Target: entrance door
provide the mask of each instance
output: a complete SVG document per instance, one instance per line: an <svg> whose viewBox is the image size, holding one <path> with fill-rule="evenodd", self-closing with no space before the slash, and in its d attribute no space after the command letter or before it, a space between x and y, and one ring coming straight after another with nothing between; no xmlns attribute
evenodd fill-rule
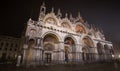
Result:
<svg viewBox="0 0 120 71"><path fill-rule="evenodd" d="M46 63L51 63L51 53L45 53L45 57Z"/></svg>
<svg viewBox="0 0 120 71"><path fill-rule="evenodd" d="M86 53L83 52L82 55L83 61L86 61Z"/></svg>
<svg viewBox="0 0 120 71"><path fill-rule="evenodd" d="M85 52L82 53L83 61L87 61L90 60L89 55L90 57L89 53L83 53Z"/></svg>

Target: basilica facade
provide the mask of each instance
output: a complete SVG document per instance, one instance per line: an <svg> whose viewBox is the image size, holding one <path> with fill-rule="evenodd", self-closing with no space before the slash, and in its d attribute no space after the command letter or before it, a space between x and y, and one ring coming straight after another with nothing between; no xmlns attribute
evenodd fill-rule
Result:
<svg viewBox="0 0 120 71"><path fill-rule="evenodd" d="M111 42L105 40L105 37L102 30L97 28L93 25L91 25L84 21L80 15L80 13L77 14L79 15L75 18L74 19L70 14L68 18L68 14L66 12L64 19L60 10L60 8L57 13L56 15L53 8L52 8L51 12L47 13L46 12L46 8L44 2L41 6L38 21L35 21L30 18L27 23L26 30L25 28L25 33L22 39L23 40L22 45L24 45L20 48L22 48L22 62L21 64L33 65L46 64L55 64L60 63L58 64L71 63L79 63L90 62L109 61L114 57L112 57L113 53L113 46Z"/></svg>

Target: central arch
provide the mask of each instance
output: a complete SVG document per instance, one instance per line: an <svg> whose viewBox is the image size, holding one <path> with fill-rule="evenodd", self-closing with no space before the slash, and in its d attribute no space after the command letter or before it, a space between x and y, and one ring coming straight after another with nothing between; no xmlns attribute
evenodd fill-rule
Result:
<svg viewBox="0 0 120 71"><path fill-rule="evenodd" d="M75 60L76 56L75 52L76 52L75 39L74 37L68 35L68 37L67 35L64 39L64 43L65 55L65 61L71 60L69 61L74 60Z"/></svg>
<svg viewBox="0 0 120 71"><path fill-rule="evenodd" d="M104 60L104 50L103 45L99 42L98 41L97 45L98 57L99 57L98 61L100 61L100 62Z"/></svg>
<svg viewBox="0 0 120 71"><path fill-rule="evenodd" d="M54 60L53 56L54 51L57 47L54 45L58 45L59 41L59 37L55 34L51 33L46 33L48 34L44 35L43 40L43 51L44 49L43 55L46 63L51 63L51 61ZM56 57L56 56L55 55L55 57ZM52 58L53 58L53 59L52 59Z"/></svg>
<svg viewBox="0 0 120 71"><path fill-rule="evenodd" d="M89 59L88 52L89 54L89 49L85 47L83 47L82 50L82 57L83 61L87 61Z"/></svg>

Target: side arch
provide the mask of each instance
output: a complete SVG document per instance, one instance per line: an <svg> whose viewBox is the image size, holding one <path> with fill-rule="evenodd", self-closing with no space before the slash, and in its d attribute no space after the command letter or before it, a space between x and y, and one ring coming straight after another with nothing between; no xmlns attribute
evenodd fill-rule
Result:
<svg viewBox="0 0 120 71"><path fill-rule="evenodd" d="M80 24L77 24L75 27L75 32L77 33L84 34L82 33L86 34L86 30L84 26Z"/></svg>
<svg viewBox="0 0 120 71"><path fill-rule="evenodd" d="M97 44L97 47L98 57L98 61L102 62L105 58L104 49L103 43L102 45L99 41Z"/></svg>
<svg viewBox="0 0 120 71"><path fill-rule="evenodd" d="M77 40L72 36L70 35L66 35L64 38L64 42L65 56L65 61L74 61L76 58L76 44Z"/></svg>
<svg viewBox="0 0 120 71"><path fill-rule="evenodd" d="M93 40L88 36L86 36L82 38L83 45L88 47L91 48L95 47Z"/></svg>

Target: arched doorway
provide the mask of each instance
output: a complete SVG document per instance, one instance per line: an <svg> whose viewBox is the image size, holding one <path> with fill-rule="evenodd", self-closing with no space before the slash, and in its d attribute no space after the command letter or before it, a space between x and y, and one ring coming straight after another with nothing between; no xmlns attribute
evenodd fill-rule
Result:
<svg viewBox="0 0 120 71"><path fill-rule="evenodd" d="M83 52L83 59L87 59L83 61L88 61L91 62L94 61L95 58L95 55L94 55L94 45L92 39L89 37L87 36L82 39L82 42L83 42L83 47L85 51L85 47L87 51L87 53ZM86 56L85 55L86 55ZM85 58L86 57L86 58Z"/></svg>
<svg viewBox="0 0 120 71"><path fill-rule="evenodd" d="M110 49L108 45L106 45L108 44L104 45L105 54L110 54Z"/></svg>
<svg viewBox="0 0 120 71"><path fill-rule="evenodd" d="M101 43L97 43L97 47L98 55L99 58L98 61L103 61L104 59L104 52L103 45Z"/></svg>
<svg viewBox="0 0 120 71"><path fill-rule="evenodd" d="M112 59L112 55L110 47L106 44L104 46L105 56L105 60L108 61Z"/></svg>
<svg viewBox="0 0 120 71"><path fill-rule="evenodd" d="M52 60L53 56L52 58L53 54L52 56L54 50L56 49L54 48L58 48L54 46L57 45L58 45L59 40L57 36L55 34L49 33L50 34L46 34L43 39L43 51L44 49L43 56L44 58L42 59L44 59L46 63L51 63L51 62L53 59ZM54 57L54 59L55 59L55 58Z"/></svg>
<svg viewBox="0 0 120 71"><path fill-rule="evenodd" d="M44 47L45 54L44 52L45 58L46 63L51 63L52 59L52 52L54 49L54 44L47 42L49 43L44 44L43 48Z"/></svg>
<svg viewBox="0 0 120 71"><path fill-rule="evenodd" d="M28 44L28 48L26 52L26 59L28 64L33 61L33 56L34 58L33 52L34 54L33 49L35 46L35 40L33 39L29 39Z"/></svg>
<svg viewBox="0 0 120 71"><path fill-rule="evenodd" d="M89 60L88 52L89 54L89 52L87 48L83 47L82 50L82 57L83 61L85 61Z"/></svg>
<svg viewBox="0 0 120 71"><path fill-rule="evenodd" d="M67 36L64 40L64 44L65 54L65 60L66 62L70 61L74 61L76 58L76 53L75 55L76 50L75 43L73 38L68 36L68 38Z"/></svg>

